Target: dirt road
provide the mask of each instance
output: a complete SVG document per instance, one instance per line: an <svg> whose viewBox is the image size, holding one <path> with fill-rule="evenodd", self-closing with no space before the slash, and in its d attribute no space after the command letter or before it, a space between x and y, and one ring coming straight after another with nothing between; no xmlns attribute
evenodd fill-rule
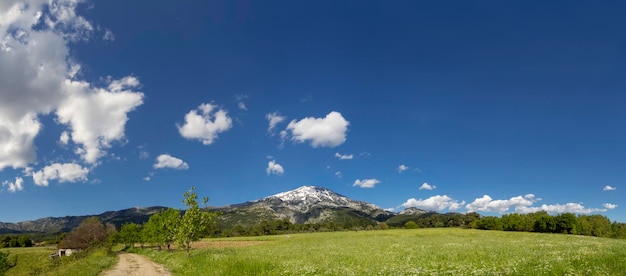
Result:
<svg viewBox="0 0 626 276"><path fill-rule="evenodd" d="M102 276L125 276L129 275L136 276L144 276L171 275L163 266L152 261L142 256L136 254L128 253L119 253L119 262L112 269L105 271L100 274Z"/></svg>

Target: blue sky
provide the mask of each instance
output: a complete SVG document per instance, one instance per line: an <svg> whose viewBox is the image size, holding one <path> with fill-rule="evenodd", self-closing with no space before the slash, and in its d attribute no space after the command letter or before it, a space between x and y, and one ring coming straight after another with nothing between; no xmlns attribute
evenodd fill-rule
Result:
<svg viewBox="0 0 626 276"><path fill-rule="evenodd" d="M131 207L160 205L181 208L182 194L193 185L216 206L248 201L306 185L324 186L346 196L398 211L409 206L449 213L475 211L487 215L544 210L551 212L601 213L616 221L625 221L626 137L626 32L625 3L610 1L551 3L540 1L268 1L150 1L112 1L46 0L12 1L0 2L0 210L0 221L13 222L55 216L94 214Z"/></svg>

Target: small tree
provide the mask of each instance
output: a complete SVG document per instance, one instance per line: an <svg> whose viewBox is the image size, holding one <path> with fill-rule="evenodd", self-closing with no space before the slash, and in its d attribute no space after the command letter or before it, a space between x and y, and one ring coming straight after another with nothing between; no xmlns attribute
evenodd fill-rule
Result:
<svg viewBox="0 0 626 276"><path fill-rule="evenodd" d="M104 225L100 222L99 218L95 217L91 217L86 219L76 228L64 237L61 241L58 246L60 248L83 249L88 249L89 247L96 246L104 245L108 237L108 234Z"/></svg>
<svg viewBox="0 0 626 276"><path fill-rule="evenodd" d="M181 219L176 232L176 239L179 245L187 251L187 256L190 256L191 243L200 240L201 236L206 233L215 221L215 214L211 212L204 212L200 209L200 205L198 202L198 197L194 186L190 190L185 192L184 195L185 199L182 202L188 207ZM208 202L208 198L204 196L202 203L203 206Z"/></svg>
<svg viewBox="0 0 626 276"><path fill-rule="evenodd" d="M126 247L129 247L134 248L134 244L142 241L142 226L138 224L134 223L126 223L124 224L123 224L119 232L119 240L124 243Z"/></svg>
<svg viewBox="0 0 626 276"><path fill-rule="evenodd" d="M151 216L148 222L144 226L144 236L146 241L158 246L160 251L163 245L167 245L167 248L170 249L170 245L175 239L176 230L180 220L180 211L170 208L167 209Z"/></svg>
<svg viewBox="0 0 626 276"><path fill-rule="evenodd" d="M413 221L409 221L407 222L406 222L404 226L405 226L406 229L417 229L418 227L417 223Z"/></svg>

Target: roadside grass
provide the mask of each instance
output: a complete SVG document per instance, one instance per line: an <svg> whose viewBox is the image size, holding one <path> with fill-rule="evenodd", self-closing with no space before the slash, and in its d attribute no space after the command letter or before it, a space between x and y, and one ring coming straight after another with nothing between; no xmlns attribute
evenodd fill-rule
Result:
<svg viewBox="0 0 626 276"><path fill-rule="evenodd" d="M56 251L56 247L32 247L28 248L16 248L0 249L0 250L9 252L12 256L17 256L17 265L4 273L5 276L19 275L97 275L102 271L114 265L118 259L114 254L107 253L105 249L96 249L81 257L75 256L64 257L60 259L50 260L49 255Z"/></svg>
<svg viewBox="0 0 626 276"><path fill-rule="evenodd" d="M626 240L620 240L570 235L490 231L448 228L425 229L319 233L203 240L200 244L193 244L203 248L194 250L188 259L183 251L161 251L137 248L137 252L163 264L176 275L623 275L626 270ZM226 241L234 245L239 242L253 244L248 246L212 247L211 243L222 243ZM248 243L251 241L267 241L263 243Z"/></svg>

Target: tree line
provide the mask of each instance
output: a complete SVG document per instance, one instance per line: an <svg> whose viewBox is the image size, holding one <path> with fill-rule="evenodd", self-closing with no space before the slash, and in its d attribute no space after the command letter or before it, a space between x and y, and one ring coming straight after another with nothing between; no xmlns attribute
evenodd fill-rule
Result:
<svg viewBox="0 0 626 276"><path fill-rule="evenodd" d="M568 234L616 238L626 238L626 223L612 222L606 217L598 214L590 215L577 215L570 213L566 213L555 215L551 215L544 211L525 214L506 214L500 217L489 216L483 217L473 222L470 226L477 229L492 230L515 231Z"/></svg>
<svg viewBox="0 0 626 276"><path fill-rule="evenodd" d="M0 248L19 247L32 247L33 243L31 239L28 235L4 235L0 237Z"/></svg>

